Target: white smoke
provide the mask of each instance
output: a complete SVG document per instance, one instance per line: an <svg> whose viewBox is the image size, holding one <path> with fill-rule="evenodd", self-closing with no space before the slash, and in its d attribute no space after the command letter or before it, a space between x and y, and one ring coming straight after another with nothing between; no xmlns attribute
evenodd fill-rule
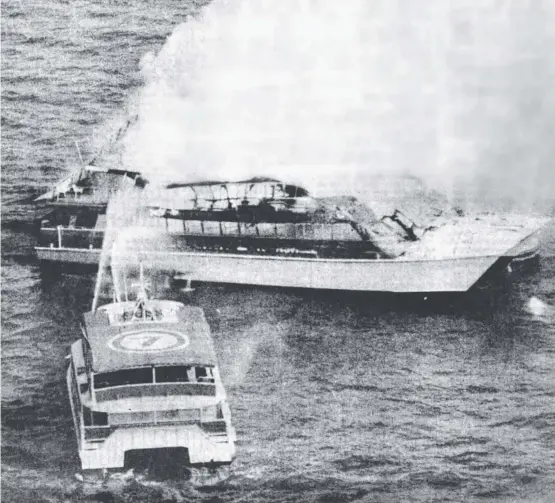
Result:
<svg viewBox="0 0 555 503"><path fill-rule="evenodd" d="M309 189L326 187L347 194L371 189L370 175L406 173L420 176L459 199L491 199L518 198L525 203L551 196L555 183L553 125L555 114L554 82L555 68L554 34L555 8L554 1L432 0L377 1L298 0L292 3L267 0L215 0L197 16L178 26L157 55L147 54L140 63L146 82L139 99L139 122L125 140L125 165L144 173L150 180L167 181L230 180L253 176L274 176L307 185Z"/></svg>

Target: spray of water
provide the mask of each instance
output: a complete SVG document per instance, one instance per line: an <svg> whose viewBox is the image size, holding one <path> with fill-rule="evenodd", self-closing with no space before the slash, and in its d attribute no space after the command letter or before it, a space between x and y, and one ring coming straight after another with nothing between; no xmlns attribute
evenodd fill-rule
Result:
<svg viewBox="0 0 555 503"><path fill-rule="evenodd" d="M179 25L157 55L147 54L141 63L146 83L138 98L139 122L125 140L124 163L158 181L176 180L235 179L256 175L271 175L304 184L319 193L358 193L372 190L372 175L408 173L422 177L430 184L446 191L460 203L481 202L493 207L510 204L528 208L533 202L551 200L555 184L553 126L555 115L555 51L551 51L555 37L555 5L552 0L498 2L490 0L368 2L364 0L300 0L294 3L253 0L215 0L197 17Z"/></svg>
<svg viewBox="0 0 555 503"><path fill-rule="evenodd" d="M555 307L552 306L533 295L526 304L525 309L528 313L532 315L536 320L541 321L545 323L553 323L555 320Z"/></svg>
<svg viewBox="0 0 555 503"><path fill-rule="evenodd" d="M92 306L92 311L101 306L100 302L114 295L121 299L121 284L124 279L126 264L130 259L128 255L128 244L135 228L140 221L142 202L142 196L136 188L124 185L109 200L106 212L106 225L101 253ZM137 267L141 258L137 256L131 262ZM111 287L113 291L107 292L105 287Z"/></svg>

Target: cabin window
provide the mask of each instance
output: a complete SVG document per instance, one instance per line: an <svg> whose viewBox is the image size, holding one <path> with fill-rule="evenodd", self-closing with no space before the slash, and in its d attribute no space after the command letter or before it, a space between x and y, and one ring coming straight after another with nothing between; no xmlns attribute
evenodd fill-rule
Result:
<svg viewBox="0 0 555 503"><path fill-rule="evenodd" d="M157 383L180 382L189 382L188 372L190 367L180 366L172 366L170 367L155 367L156 381Z"/></svg>
<svg viewBox="0 0 555 503"><path fill-rule="evenodd" d="M70 220L70 216L71 215L66 212L56 212L51 217L51 224L54 228L55 227L59 225L67 227L69 224Z"/></svg>
<svg viewBox="0 0 555 503"><path fill-rule="evenodd" d="M214 381L213 373L211 368L201 367L195 367L195 376L197 381L200 382L206 382L213 383Z"/></svg>
<svg viewBox="0 0 555 503"><path fill-rule="evenodd" d="M93 228L97 221L98 215L96 212L86 209L79 211L76 217L76 222L73 224L77 227Z"/></svg>
<svg viewBox="0 0 555 503"><path fill-rule="evenodd" d="M124 370L113 372L102 373L94 375L94 385L95 389L137 384L149 384L153 382L153 376L151 367L147 367L145 368L141 368Z"/></svg>
<svg viewBox="0 0 555 503"><path fill-rule="evenodd" d="M92 411L89 407L83 407L83 420L85 426L108 426L108 414L103 412Z"/></svg>
<svg viewBox="0 0 555 503"><path fill-rule="evenodd" d="M290 198L291 197L295 198L298 197L306 197L309 195L307 190L301 187L296 186L292 185L284 185L284 190Z"/></svg>

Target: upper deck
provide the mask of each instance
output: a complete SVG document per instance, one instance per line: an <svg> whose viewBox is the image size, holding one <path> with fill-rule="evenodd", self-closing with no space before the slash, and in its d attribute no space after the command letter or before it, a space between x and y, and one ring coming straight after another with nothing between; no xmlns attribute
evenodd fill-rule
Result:
<svg viewBox="0 0 555 503"><path fill-rule="evenodd" d="M134 302L120 302L107 305L84 315L84 333L87 343L87 355L94 373L103 373L148 366L192 366L196 365L215 366L217 361L208 324L201 309L171 301L150 300Z"/></svg>

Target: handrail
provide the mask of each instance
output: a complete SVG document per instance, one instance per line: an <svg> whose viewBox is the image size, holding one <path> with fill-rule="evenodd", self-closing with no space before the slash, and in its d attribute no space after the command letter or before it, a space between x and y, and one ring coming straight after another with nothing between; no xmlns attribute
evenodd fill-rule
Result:
<svg viewBox="0 0 555 503"><path fill-rule="evenodd" d="M213 211L213 207L218 203L232 204L232 208L247 207L250 209L258 207L260 203L275 204L283 204L289 201L305 201L309 196L291 196L275 197L249 196L211 197L207 193L207 197L198 196L191 198L177 198L174 196L170 198L161 198L161 205L155 205L153 202L145 206L150 207L164 209L181 209L185 210L192 209L204 209ZM173 202L179 202L179 204L187 205L186 207L180 208L165 207L165 202L168 207ZM199 205L204 201L206 204Z"/></svg>
<svg viewBox="0 0 555 503"><path fill-rule="evenodd" d="M83 433L99 430L108 431L125 428L148 427L162 425L179 425L202 424L202 421L193 419L187 420L173 420L170 419L166 420L158 420L146 422L145 421L133 423L134 422L127 423L123 423L115 425L110 425L98 426L94 425L90 426L84 426Z"/></svg>
<svg viewBox="0 0 555 503"><path fill-rule="evenodd" d="M73 409L72 414L78 414L79 426L80 449L85 441L84 421L83 412L83 405L79 388L76 369L73 360L70 364L72 370L71 371L73 375L71 379L72 385L72 389L70 392L70 399L71 405ZM74 400L79 400L78 404L75 403Z"/></svg>
<svg viewBox="0 0 555 503"><path fill-rule="evenodd" d="M183 385L199 385L197 384L210 385L215 386L215 382L195 381L178 381L160 382L148 381L150 382L138 383L133 383L125 384L114 386L108 386L99 388L95 388L96 391L108 390L108 389L112 390L127 387L135 387L151 385L161 386L166 385L176 385L174 384Z"/></svg>
<svg viewBox="0 0 555 503"><path fill-rule="evenodd" d="M197 424L201 425L210 421L202 421L201 416L200 409L179 409L185 411L192 411L197 412L196 417L184 418L165 418L160 416L159 413L166 411L150 411L151 416L135 422L131 421L105 425L92 425L83 427L83 436L85 437L88 432L92 433L97 432L102 433L106 438L110 432L117 429L143 427L149 427L161 425L184 425Z"/></svg>
<svg viewBox="0 0 555 503"><path fill-rule="evenodd" d="M103 229L92 229L85 227L75 227L61 226L57 226L55 227L45 227L41 228L41 231L55 231L59 229L57 228L61 228L61 232L74 231L80 232L99 233L103 233L106 231ZM116 230L124 230L122 229L113 229Z"/></svg>
<svg viewBox="0 0 555 503"><path fill-rule="evenodd" d="M220 412L221 405L219 403L208 406L202 407L183 408L167 410L162 409L158 409L147 411L107 413L109 422L111 417L113 421L103 425L82 425L83 437L88 432L113 430L119 428L134 427L142 425L149 426L163 424L201 424L211 423L224 420ZM170 416L176 413L175 417Z"/></svg>
<svg viewBox="0 0 555 503"><path fill-rule="evenodd" d="M262 222L251 224L243 222L167 219L163 217L151 217L161 222L158 226L153 220L152 224L147 223L144 227L148 228L152 227L170 235L189 236L199 236L205 238L226 237L272 239L272 240L331 241L361 241L360 237L356 232L349 230L353 227L347 222L323 223ZM75 239L83 235L84 243L71 243L69 248L88 249L101 249L100 245L96 245L90 239L99 239L105 236L106 230L93 228L60 226L53 227L43 227L41 231L47 233L56 233L56 242L51 242L49 247L60 249L65 248L64 244L65 238ZM116 233L125 229L116 227L111 229Z"/></svg>

